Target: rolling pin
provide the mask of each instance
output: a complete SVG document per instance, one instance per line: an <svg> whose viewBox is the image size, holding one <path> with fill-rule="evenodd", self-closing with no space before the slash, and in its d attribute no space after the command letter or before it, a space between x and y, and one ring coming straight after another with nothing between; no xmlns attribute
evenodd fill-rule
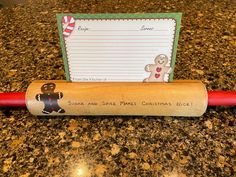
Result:
<svg viewBox="0 0 236 177"><path fill-rule="evenodd" d="M16 93L0 93L0 106L17 106L26 107L34 115L43 116L50 115L134 115L157 116L185 116L192 117L201 116L206 110L208 106L236 106L236 91L207 91L205 85L199 81L178 80L170 83L138 83L118 82L114 83L90 82L74 82L50 80L33 81L27 89L26 93L22 92Z"/></svg>

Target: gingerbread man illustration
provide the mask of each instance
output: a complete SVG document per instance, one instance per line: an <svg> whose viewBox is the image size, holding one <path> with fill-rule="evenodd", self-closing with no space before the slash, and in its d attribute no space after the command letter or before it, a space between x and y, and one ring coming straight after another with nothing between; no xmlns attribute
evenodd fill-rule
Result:
<svg viewBox="0 0 236 177"><path fill-rule="evenodd" d="M65 113L65 110L61 108L58 104L58 100L62 98L63 97L63 93L61 92L54 92L54 91L56 87L55 83L45 83L41 88L42 94L37 94L35 98L36 98L37 101L42 101L44 104L44 108L42 112L45 114L49 114L53 112L54 111L60 113Z"/></svg>
<svg viewBox="0 0 236 177"><path fill-rule="evenodd" d="M166 55L162 54L160 55L158 55L155 59L155 64L150 64L145 67L145 69L147 72L151 72L149 78L147 78L143 81L146 82L168 82L169 78L169 74L171 73L172 69L171 67L165 65L168 63L168 57Z"/></svg>

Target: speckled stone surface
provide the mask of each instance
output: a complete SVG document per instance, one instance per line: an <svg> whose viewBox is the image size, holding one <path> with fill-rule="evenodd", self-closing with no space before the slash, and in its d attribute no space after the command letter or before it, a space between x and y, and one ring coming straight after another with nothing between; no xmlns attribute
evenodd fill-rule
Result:
<svg viewBox="0 0 236 177"><path fill-rule="evenodd" d="M37 117L30 115L26 109L6 109L0 108L0 176L18 176L22 177L35 176L99 176L177 176L181 177L190 176L235 176L236 170L236 107L210 107L204 115L199 118L165 117L69 117ZM236 18L235 13L236 7L232 0L201 1L174 1L170 0L156 1L146 1L138 0L128 1L114 0L110 1L106 0L77 1L69 0L44 0L40 1L36 0L30 3L9 8L0 9L0 92L15 91L25 91L30 82L36 79L65 79L55 15L60 12L83 13L136 13L179 12L183 13L182 25L179 42L175 72L175 79L198 79L204 82L208 89L236 90L235 80L236 70Z"/></svg>

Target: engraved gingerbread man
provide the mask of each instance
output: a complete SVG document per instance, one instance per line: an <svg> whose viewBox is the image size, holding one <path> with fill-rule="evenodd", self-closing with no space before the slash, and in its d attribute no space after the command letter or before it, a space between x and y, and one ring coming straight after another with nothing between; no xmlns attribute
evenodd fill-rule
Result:
<svg viewBox="0 0 236 177"><path fill-rule="evenodd" d="M35 97L37 101L41 101L44 102L44 108L42 112L42 113L47 114L49 114L53 112L54 111L60 113L65 113L65 110L59 106L58 101L60 99L63 97L63 93L61 92L54 92L56 86L55 83L45 83L41 88L42 93L41 94L37 94Z"/></svg>
<svg viewBox="0 0 236 177"><path fill-rule="evenodd" d="M160 55L158 55L155 59L155 64L150 64L145 67L145 69L147 72L151 72L149 78L147 78L143 81L146 82L168 82L169 78L169 74L171 73L172 69L170 66L166 66L166 65L168 62L168 57L166 55L162 54Z"/></svg>

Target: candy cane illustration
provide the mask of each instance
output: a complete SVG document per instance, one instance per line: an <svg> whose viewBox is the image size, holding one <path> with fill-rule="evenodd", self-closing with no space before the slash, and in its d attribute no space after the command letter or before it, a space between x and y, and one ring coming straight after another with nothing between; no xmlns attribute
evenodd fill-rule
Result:
<svg viewBox="0 0 236 177"><path fill-rule="evenodd" d="M64 37L68 37L72 32L75 26L75 21L73 17L71 16L64 16L62 19L62 24L65 24L66 26L64 29L63 33Z"/></svg>

